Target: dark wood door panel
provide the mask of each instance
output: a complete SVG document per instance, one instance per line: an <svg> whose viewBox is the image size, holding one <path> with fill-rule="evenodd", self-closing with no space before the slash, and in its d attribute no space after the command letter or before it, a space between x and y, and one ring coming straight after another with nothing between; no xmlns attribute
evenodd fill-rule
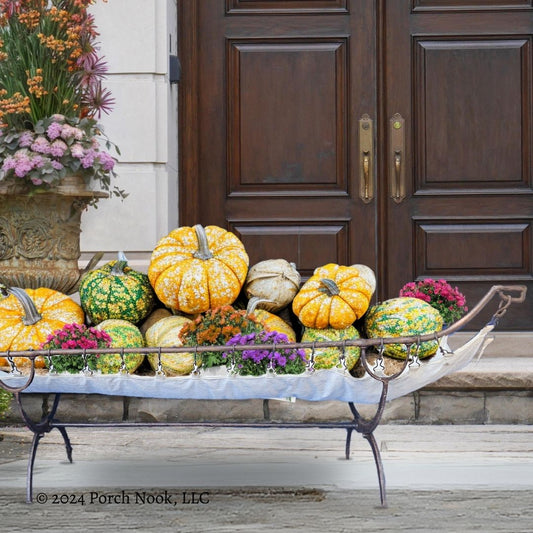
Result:
<svg viewBox="0 0 533 533"><path fill-rule="evenodd" d="M415 1L411 10L401 3L390 0L387 4L385 27L387 57L395 57L386 66L385 119L400 113L405 125L405 145L401 155L405 182L405 199L400 202L388 197L383 215L387 243L382 253L383 265L393 258L397 266L386 273L385 296L394 296L406 281L427 277L447 279L458 286L473 304L492 283L525 283L533 290L533 252L531 227L533 223L532 124L533 113L532 62L533 17L530 9L501 11L501 7L511 3L431 1ZM532 328L531 306L519 309L526 314L519 320L505 321L502 327L510 329ZM398 87L388 80L405 80ZM391 165L387 163L386 177L391 175ZM482 317L472 327L482 325ZM385 161L391 162L390 154L385 155Z"/></svg>
<svg viewBox="0 0 533 533"><path fill-rule="evenodd" d="M230 225L231 229L241 239L245 246L252 254L251 260L252 264L265 259L282 258L299 265L298 269L301 275L305 279L311 275L316 267L326 263L348 264L350 259L349 248L349 226L347 222L322 222L310 221L306 224L301 222L297 225L290 222L273 224L269 222L241 223L235 222Z"/></svg>
<svg viewBox="0 0 533 533"><path fill-rule="evenodd" d="M181 9L196 26L196 38L182 37L182 43L199 47L185 60L184 75L187 67L198 72L196 93L188 83L182 102L188 97L192 104L182 107L182 121L193 120L197 129L187 132L181 143L190 159L182 166L182 178L196 186L183 187L179 220L186 224L215 224L231 229L243 238L252 263L265 259L281 257L294 261L304 277L325 262L335 261L344 264L364 262L376 270L376 203L359 199L361 172L358 136L360 119L364 114L376 120L376 12L374 2L334 0L270 1L204 0L195 3L189 0L182 3ZM189 193L197 195L192 203L188 202Z"/></svg>
<svg viewBox="0 0 533 533"><path fill-rule="evenodd" d="M228 42L228 105L229 195L260 194L323 194L327 191L347 195L347 166L346 101L347 40L308 39L282 39L240 40Z"/></svg>
<svg viewBox="0 0 533 533"><path fill-rule="evenodd" d="M417 81L414 87L413 119L415 123L414 135L416 190L447 189L527 188L531 190L532 169L530 148L531 122L531 38L498 38L486 39L437 37L430 40L414 38L414 68Z"/></svg>
<svg viewBox="0 0 533 533"><path fill-rule="evenodd" d="M531 245L532 241L531 220L507 221L503 222L492 220L459 223L432 219L429 220L416 220L415 225L416 236L415 241L416 245L415 270L416 277L446 278L465 281L469 279L478 280L484 279L497 282L503 279L520 281L530 276L532 256Z"/></svg>

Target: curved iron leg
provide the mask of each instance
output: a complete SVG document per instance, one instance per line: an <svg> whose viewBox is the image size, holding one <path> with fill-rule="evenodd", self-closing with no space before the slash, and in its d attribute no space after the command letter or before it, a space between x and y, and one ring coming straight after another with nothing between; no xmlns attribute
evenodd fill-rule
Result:
<svg viewBox="0 0 533 533"><path fill-rule="evenodd" d="M60 432L63 437L65 445L67 456L67 458L71 464L72 462L72 451L73 449L65 427L57 427L58 431L60 431Z"/></svg>
<svg viewBox="0 0 533 533"><path fill-rule="evenodd" d="M54 429L54 418L58 407L61 394L56 394L50 411L40 422L33 422L25 411L22 404L21 392L15 392L15 397L21 416L29 430L33 432L33 438L31 446L27 469L26 494L26 503L32 503L33 499L33 473L37 450L40 441L43 436ZM65 444L68 459L72 464L72 447L67 433L65 427L57 427L61 434Z"/></svg>
<svg viewBox="0 0 533 533"><path fill-rule="evenodd" d="M377 442L372 432L367 434L363 434L363 436L369 443L371 447L373 454L378 474L378 478L380 491L380 497L382 507L387 507L386 496L385 478L383 466L380 453Z"/></svg>
<svg viewBox="0 0 533 533"><path fill-rule="evenodd" d="M346 460L350 460L350 452L351 438L353 430L353 428L347 428L347 432L345 448L345 456Z"/></svg>
<svg viewBox="0 0 533 533"><path fill-rule="evenodd" d="M27 469L26 492L26 503L32 503L33 499L33 471L37 448L39 443L41 439L44 435L44 433L34 433L31 446Z"/></svg>
<svg viewBox="0 0 533 533"><path fill-rule="evenodd" d="M348 458L351 433L354 429L364 437L370 444L373 454L378 474L378 478L380 491L381 506L386 507L386 491L384 470L378 445L373 433L381 420L382 415L385 408L388 390L388 380L381 380L382 386L382 390L378 407L373 417L367 420L363 419L357 409L353 402L347 402L354 418L354 428L347 428L348 434L346 442L346 452Z"/></svg>

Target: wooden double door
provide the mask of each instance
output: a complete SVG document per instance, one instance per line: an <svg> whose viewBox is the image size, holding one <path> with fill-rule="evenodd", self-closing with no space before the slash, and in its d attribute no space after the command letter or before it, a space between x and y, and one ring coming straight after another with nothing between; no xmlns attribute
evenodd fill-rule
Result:
<svg viewBox="0 0 533 533"><path fill-rule="evenodd" d="M294 262L304 277L326 262L344 264L363 263L373 268L378 276L377 300L394 297L405 282L425 277L444 278L460 288L472 304L493 284L530 284L533 276L533 180L532 176L533 130L533 0L180 0L179 5L179 52L183 70L180 85L180 225L217 224L234 232L244 241L252 263L269 258L284 258ZM532 297L509 313L501 327L513 330L533 329Z"/></svg>

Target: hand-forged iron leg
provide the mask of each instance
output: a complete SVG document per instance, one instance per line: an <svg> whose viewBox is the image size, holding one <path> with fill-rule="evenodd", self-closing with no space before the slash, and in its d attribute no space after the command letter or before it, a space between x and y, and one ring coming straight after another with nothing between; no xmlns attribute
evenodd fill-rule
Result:
<svg viewBox="0 0 533 533"><path fill-rule="evenodd" d="M40 422L33 422L25 411L22 405L21 395L20 391L14 393L17 404L23 420L28 428L34 434L30 451L27 470L26 495L26 503L32 503L33 499L33 472L37 449L40 439L47 433L54 429L54 417L58 407L61 394L56 394L51 410ZM63 437L69 462L72 462L72 447L65 428L63 427L57 427Z"/></svg>
<svg viewBox="0 0 533 533"><path fill-rule="evenodd" d="M32 503L33 499L32 495L33 493L33 471L37 448L39 443L41 439L44 435L44 433L34 433L28 462L27 471L26 496L26 503Z"/></svg>
<svg viewBox="0 0 533 533"><path fill-rule="evenodd" d="M353 428L347 428L347 432L345 448L345 456L346 460L350 460L350 452L351 438L353 430Z"/></svg>
<svg viewBox="0 0 533 533"><path fill-rule="evenodd" d="M72 464L72 451L73 449L65 427L60 426L62 427L57 427L63 437L65 445L67 456L68 461Z"/></svg>
<svg viewBox="0 0 533 533"><path fill-rule="evenodd" d="M373 453L376 466L378 474L379 485L380 489L380 498L382 507L387 507L386 495L385 478L383 466L380 453L377 442L372 432L368 434L364 434L363 436L369 443L371 447Z"/></svg>
<svg viewBox="0 0 533 533"><path fill-rule="evenodd" d="M364 437L370 444L373 454L378 475L381 504L385 508L387 505L386 500L385 479L384 470L378 445L373 433L380 421L385 407L388 390L388 380L382 380L382 391L378 407L374 417L368 420L363 419L355 406L353 402L348 402L349 407L354 417L354 424L353 428L347 428L346 451L346 458L349 459L350 449L351 434L354 429Z"/></svg>

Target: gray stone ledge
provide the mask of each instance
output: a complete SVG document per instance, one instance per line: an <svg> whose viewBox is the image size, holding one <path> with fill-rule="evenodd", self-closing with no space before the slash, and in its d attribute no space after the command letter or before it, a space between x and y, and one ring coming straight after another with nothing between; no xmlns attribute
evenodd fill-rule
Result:
<svg viewBox="0 0 533 533"><path fill-rule="evenodd" d="M447 376L424 388L424 390L461 390L465 391L484 390L528 390L533 391L533 357L484 357L477 361L473 361L463 369Z"/></svg>

